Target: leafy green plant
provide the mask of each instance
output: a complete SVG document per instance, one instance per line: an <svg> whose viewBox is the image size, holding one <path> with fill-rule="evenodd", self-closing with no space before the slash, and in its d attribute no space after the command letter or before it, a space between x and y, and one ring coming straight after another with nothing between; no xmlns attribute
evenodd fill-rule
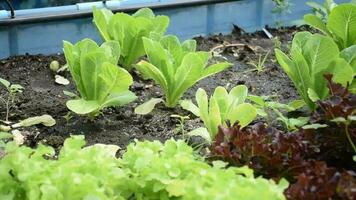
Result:
<svg viewBox="0 0 356 200"><path fill-rule="evenodd" d="M306 4L312 8L315 16L322 20L324 22L326 22L330 13L331 13L332 9L338 5L333 1L335 0L325 0L323 4L320 4L314 1L308 1Z"/></svg>
<svg viewBox="0 0 356 200"><path fill-rule="evenodd" d="M136 97L128 88L133 82L131 75L124 69L117 66L117 62L120 56L120 46L118 42L114 41L106 42L99 46L93 41L89 39L85 39L74 45L68 42L64 41L64 52L69 68L70 72L80 94L80 98L67 101L67 107L72 111L78 114L87 114L91 117L94 117L100 113L100 110L106 107L123 105L133 101Z"/></svg>
<svg viewBox="0 0 356 200"><path fill-rule="evenodd" d="M198 199L206 200L213 199L231 200L235 199L250 200L258 200L262 197L273 200L284 200L283 191L289 186L286 181L282 180L277 184L272 180L268 180L261 177L254 178L252 170L246 167L233 167L225 168L226 164L220 161L215 161L212 166L204 162L203 158L195 154L192 148L182 141L169 140L163 144L157 141L151 142L137 142L128 146L126 151L121 158L115 158L115 154L119 147L112 145L95 145L82 148L85 143L83 136L74 136L66 140L57 157L53 148L41 145L34 149L24 146L18 147L12 142L7 143L5 147L5 154L0 161L0 199L18 199L41 200L54 199L58 200L71 199L75 200L84 199L118 200L133 199L144 199L148 200L161 199L185 199L189 200Z"/></svg>
<svg viewBox="0 0 356 200"><path fill-rule="evenodd" d="M94 7L93 10L93 14L94 18L93 21L97 28L100 34L104 41L110 41L114 40L119 42L121 47L121 56L119 60L119 65L120 65L127 69L131 69L133 64L138 60L138 58L145 55L144 47L143 46L142 37L149 37L151 33L154 33L160 35L164 34L169 24L169 18L166 16L155 16L153 12L148 8L144 8L139 10L135 13L133 15L129 15L124 13L119 13L113 14L110 10L106 9L98 9Z"/></svg>
<svg viewBox="0 0 356 200"><path fill-rule="evenodd" d="M337 44L340 50L342 50L352 46L356 44L356 4L350 3L345 3L336 6L332 8L329 14L326 23L316 15L308 14L304 16L304 20L306 23L319 30L326 35L332 38ZM355 50L353 54L356 54Z"/></svg>
<svg viewBox="0 0 356 200"><path fill-rule="evenodd" d="M136 189L134 197L138 199L181 199L194 200L198 199L207 200L213 199L236 200L234 199L258 200L263 196L264 198L277 200L278 199L285 199L282 194L283 190L287 187L287 183L283 178L277 186L273 181L269 182L261 177L257 178L253 178L253 171L245 167L236 168L234 167L226 167L226 163L219 161L212 162L212 166L204 162L202 158L196 155L191 147L186 144L181 140L175 141L171 139L162 144L158 141L152 142L140 142L135 145L129 145L127 151L122 158L123 168L130 170L130 182L133 182Z"/></svg>
<svg viewBox="0 0 356 200"><path fill-rule="evenodd" d="M149 61L141 61L137 64L136 68L144 77L152 79L158 84L160 85L165 95L165 102L166 106L172 108L176 106L184 93L198 81L221 71L229 67L231 64L224 62L207 66L211 53L200 51L196 52L196 40L187 40L181 44L178 38L172 35L168 35L161 38L155 36L156 40L148 38L143 38L144 47ZM162 101L162 99L154 99L135 110L141 114L144 114L150 112L156 104Z"/></svg>
<svg viewBox="0 0 356 200"><path fill-rule="evenodd" d="M342 54L337 46L330 37L319 35L321 34L312 34L308 32L299 32L294 36L290 53L292 58L290 58L280 50L276 48L275 52L277 60L294 84L297 90L310 109L314 110L316 106L314 102L319 99L325 99L328 95L328 89L326 86L326 82L323 76L324 74L329 73L334 74L334 81L345 85L352 82L356 68L353 69L347 61L339 56Z"/></svg>
<svg viewBox="0 0 356 200"><path fill-rule="evenodd" d="M285 112L290 112L295 111L305 105L305 102L302 100L296 100L291 102L287 104L279 103L281 102L272 101L269 97L261 96L249 95L247 98L254 103L254 107L257 108L257 112L258 114L266 119L268 124L273 124L273 120L274 116L271 114L273 113L277 116L276 120L281 121L285 126L288 131L291 131L296 130L301 127L308 123L309 117L288 118L282 113Z"/></svg>
<svg viewBox="0 0 356 200"><path fill-rule="evenodd" d="M284 12L286 13L290 13L291 12L290 7L291 9L292 3L289 1L291 0L272 0L272 1L275 5L276 6L272 9L272 13L275 13L280 14Z"/></svg>
<svg viewBox="0 0 356 200"><path fill-rule="evenodd" d="M231 89L229 93L226 90L226 89L220 86L215 89L214 93L209 100L205 90L199 88L196 93L196 98L197 106L190 100L185 100L181 102L181 106L185 109L191 112L195 115L201 118L206 128L201 128L190 134L201 132L199 135L204 136L209 142L214 138L218 131L218 126L222 125L226 126L227 120L230 123L238 122L241 127L245 127L254 120L257 114L255 107L248 103L244 103L247 97L248 90L247 87L243 85L239 85Z"/></svg>
<svg viewBox="0 0 356 200"><path fill-rule="evenodd" d="M262 55L259 55L259 57L258 62L254 61L251 61L247 63L254 67L254 69L253 70L258 72L256 73L260 73L264 71L265 69L265 63L267 59L270 52L268 51L262 59Z"/></svg>
<svg viewBox="0 0 356 200"><path fill-rule="evenodd" d="M17 84L12 84L8 81L4 79L0 78L0 83L6 88L7 92L6 97L0 97L0 100L4 103L6 108L6 112L5 121L8 122L9 120L9 116L11 108L13 107L15 102L18 95L18 94L22 93L24 89L21 85Z"/></svg>

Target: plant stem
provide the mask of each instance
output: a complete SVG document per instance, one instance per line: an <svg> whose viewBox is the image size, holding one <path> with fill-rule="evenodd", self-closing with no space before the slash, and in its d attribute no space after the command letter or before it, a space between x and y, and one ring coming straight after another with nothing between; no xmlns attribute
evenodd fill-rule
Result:
<svg viewBox="0 0 356 200"><path fill-rule="evenodd" d="M352 139L348 130L348 125L345 125L345 132L348 140L352 147L355 152L356 152L356 147L352 140Z"/></svg>
<svg viewBox="0 0 356 200"><path fill-rule="evenodd" d="M9 120L10 106L10 100L11 96L10 95L7 99L6 104L6 116L5 121L8 122Z"/></svg>

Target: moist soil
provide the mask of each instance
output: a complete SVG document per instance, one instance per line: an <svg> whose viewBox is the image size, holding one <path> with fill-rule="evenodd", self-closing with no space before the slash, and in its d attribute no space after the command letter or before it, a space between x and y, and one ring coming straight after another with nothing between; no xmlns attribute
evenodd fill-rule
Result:
<svg viewBox="0 0 356 200"><path fill-rule="evenodd" d="M65 64L64 56L60 54L47 56L41 55L30 55L10 57L6 59L0 60L0 77L8 80L12 83L20 84L25 88L23 93L19 95L15 105L11 112L10 121L16 122L29 117L50 114L56 121L56 125L52 127L47 127L40 125L22 129L22 134L26 135L26 144L33 147L40 142L57 148L61 147L65 139L71 135L84 134L88 144L102 143L119 145L124 150L127 144L137 139L157 140L164 141L172 137L181 137L180 132L176 125L180 123L177 118L171 118L172 113L184 116L189 115L190 119L185 121L184 130L189 131L202 126L202 122L193 115L177 106L174 110L166 108L162 105L158 105L150 114L142 116L134 113L134 107L154 97L162 97L163 93L160 88L151 81L142 79L135 71L132 72L134 80L131 90L138 96L137 100L123 107L105 109L102 114L93 120L69 112L65 103L70 98L63 94L64 90L75 92L75 87L68 71L60 74L70 80L70 84L66 86L55 83L53 74L49 68L50 61L57 60L61 65ZM198 88L204 88L210 95L218 85L230 88L240 84L245 84L249 89L249 94L262 95L273 95L281 102L288 102L299 98L294 87L289 79L275 60L273 50L277 42L266 37L262 31L247 35L236 26L234 31L228 35L217 35L206 37L197 37L198 49L208 51L219 45L238 44L232 47L224 47L217 49L213 60L227 61L233 64L229 69L200 81L184 95L183 99L195 99L195 93ZM288 47L294 34L302 28L285 28L287 29L269 30L273 36L279 37L283 50ZM260 56L265 56L269 52L264 71L260 72L253 71L254 67L249 62L257 62ZM0 118L5 120L5 107L2 103L0 107ZM5 96L5 89L0 89L0 96Z"/></svg>

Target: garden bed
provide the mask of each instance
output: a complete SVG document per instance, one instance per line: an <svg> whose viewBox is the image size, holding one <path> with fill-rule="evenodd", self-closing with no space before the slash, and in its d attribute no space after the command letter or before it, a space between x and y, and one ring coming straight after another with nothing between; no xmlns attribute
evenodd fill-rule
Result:
<svg viewBox="0 0 356 200"><path fill-rule="evenodd" d="M319 5L311 4L316 13L305 15L304 20L309 26L263 30L263 32L246 33L236 26L231 34L200 37L182 42L174 35L165 35L170 19L166 16L157 16L148 8L141 9L131 15L123 13L113 13L107 9L93 8L93 22L104 42L99 44L90 38L86 38L73 44L63 41L63 55L30 55L11 57L0 61L0 99L5 106L0 108L0 115L5 116L0 121L0 179L0 198L15 199L69 199L223 199L350 199L356 199L356 125L356 37L356 31L353 27L356 16L356 4L339 4L327 1L318 12Z"/></svg>
<svg viewBox="0 0 356 200"><path fill-rule="evenodd" d="M162 91L151 81L145 81L134 72L134 83L130 89L138 96L137 100L127 106L106 109L99 117L92 121L85 117L70 113L70 120L64 118L69 112L65 104L69 98L63 94L63 90L75 92L75 87L68 71L61 74L72 82L67 86L60 85L55 83L53 74L48 65L54 60L58 60L61 65L65 65L65 60L62 54L49 56L39 55L28 55L11 57L0 61L0 73L2 78L21 85L25 88L23 93L19 97L15 107L11 112L10 121L17 121L28 117L49 114L56 120L57 124L52 127L38 126L24 129L23 133L27 135L26 143L31 146L35 146L39 142L58 148L63 144L64 140L72 134L83 134L88 144L102 143L119 145L122 149L135 139L141 140L143 139L164 141L172 137L180 137L179 131L176 131L177 118L169 117L173 114L188 115L190 113L178 107L173 109L166 108L162 105L154 109L152 113L143 116L134 114L134 108L152 97L162 97ZM198 43L198 49L208 51L217 46L224 44L245 44L234 47L222 47L217 51L222 51L221 55L214 58L220 60L226 59L234 66L222 72L201 81L189 90L183 98L194 99L195 91L201 87L211 94L217 86L226 86L230 88L236 85L245 84L248 88L250 94L261 95L275 95L278 101L286 103L299 98L291 82L274 58L274 41L270 39L262 32L258 32L251 34L244 33L236 27L232 34L224 36L220 35L196 38ZM297 31L304 28L284 28L277 30L270 30L273 35L278 37L283 45L288 45ZM257 61L260 55L264 56L270 52L265 64L265 70L259 73L252 71L253 67L247 62ZM190 115L191 119L187 120L184 126L185 130L189 131L202 125L199 118ZM1 107L0 112L1 116L5 116L5 108Z"/></svg>

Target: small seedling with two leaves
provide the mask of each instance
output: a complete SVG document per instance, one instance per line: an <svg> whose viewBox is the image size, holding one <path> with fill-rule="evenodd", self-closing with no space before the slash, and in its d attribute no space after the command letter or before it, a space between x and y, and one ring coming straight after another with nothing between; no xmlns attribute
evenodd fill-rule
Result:
<svg viewBox="0 0 356 200"><path fill-rule="evenodd" d="M24 89L21 85L17 84L12 84L8 81L4 79L0 78L0 83L6 88L7 92L8 93L4 96L6 97L0 97L0 101L2 101L5 105L6 109L6 113L5 122L8 122L11 109L14 105L17 97L20 93L22 93Z"/></svg>
<svg viewBox="0 0 356 200"><path fill-rule="evenodd" d="M186 132L184 128L185 121L190 119L189 116L183 116L176 114L174 114L169 117L173 118L177 118L179 122L180 123L176 125L175 133L176 131L177 135L179 133L181 133L183 140L184 140L188 139L186 137Z"/></svg>

